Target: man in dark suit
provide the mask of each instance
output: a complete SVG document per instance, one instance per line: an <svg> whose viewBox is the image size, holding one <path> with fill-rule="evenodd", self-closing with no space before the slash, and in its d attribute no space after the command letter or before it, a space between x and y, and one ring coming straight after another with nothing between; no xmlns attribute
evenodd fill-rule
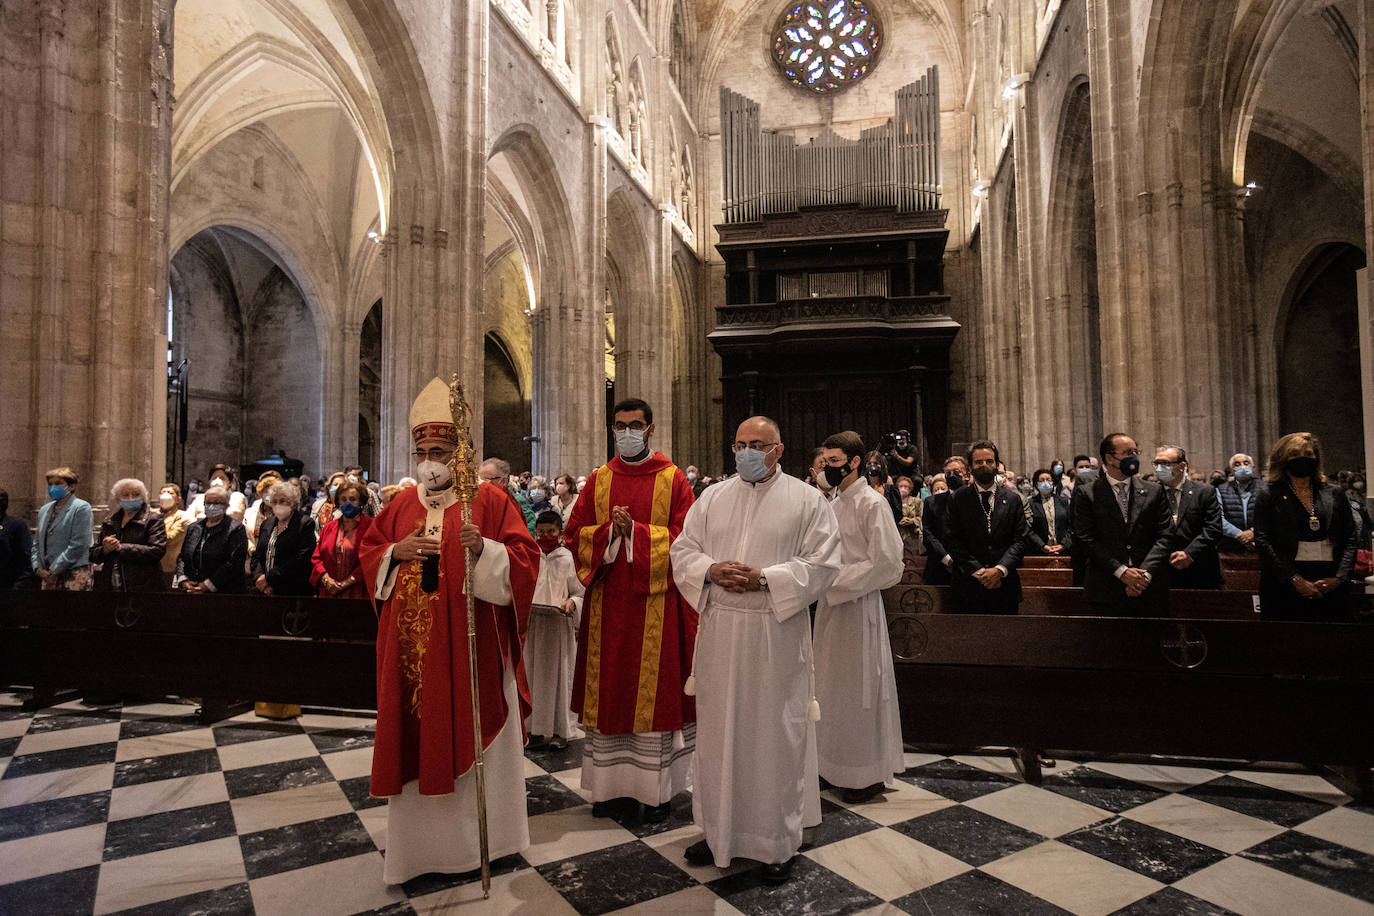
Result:
<svg viewBox="0 0 1374 916"><path fill-rule="evenodd" d="M1068 501L1059 494L1059 487L1052 470L1043 468L1035 471L1033 478L1034 490L1027 501L1031 515L1027 553L1052 556L1069 556L1072 552L1073 535Z"/></svg>
<svg viewBox="0 0 1374 916"><path fill-rule="evenodd" d="M1168 562L1171 534L1171 512L1162 486L1139 478L1139 449L1134 439L1123 433L1113 433L1104 438L1099 448L1102 472L1089 487L1076 486L1071 505L1076 554L1081 552L1086 558L1084 585L1095 613L1116 616L1162 616L1168 609Z"/></svg>
<svg viewBox="0 0 1374 916"><path fill-rule="evenodd" d="M1165 495L1170 509L1171 535L1169 563L1170 588L1219 589L1223 586L1218 547L1222 539L1222 508L1215 488L1188 479L1188 466L1184 449L1177 446L1165 446L1158 449L1154 461L1155 476L1165 488Z"/></svg>
<svg viewBox="0 0 1374 916"><path fill-rule="evenodd" d="M953 563L943 542L945 535L946 505L955 492L963 486L967 472L966 459L962 456L952 456L945 461L943 469L948 490L933 494L924 501L922 513L923 532L922 538L926 553L926 561L923 576L924 583L930 585L948 585L951 581L950 569Z"/></svg>
<svg viewBox="0 0 1374 916"><path fill-rule="evenodd" d="M944 544L953 560L951 597L954 610L981 613L1016 613L1021 596L1018 568L1025 550L1028 527L1024 508L1019 493L997 482L998 450L992 442L983 439L972 446L968 457L974 483L963 487L948 499Z"/></svg>

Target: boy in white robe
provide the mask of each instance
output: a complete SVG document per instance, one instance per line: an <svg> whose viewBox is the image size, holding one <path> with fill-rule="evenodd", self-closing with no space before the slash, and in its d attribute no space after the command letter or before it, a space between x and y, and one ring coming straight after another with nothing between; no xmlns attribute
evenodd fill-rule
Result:
<svg viewBox="0 0 1374 916"><path fill-rule="evenodd" d="M574 556L562 543L563 519L557 510L545 510L536 517L535 537L542 554L525 645L524 655L531 698L531 712L526 721L531 748L546 744L557 749L565 748L573 734L574 718L571 712L571 695L576 655L576 637L585 589L577 575Z"/></svg>
<svg viewBox="0 0 1374 916"><path fill-rule="evenodd" d="M693 770L693 816L707 837L685 850L689 862L727 867L735 856L764 862L763 879L770 883L786 882L805 827L820 824L808 605L823 595L840 568L840 544L834 515L820 491L784 473L777 465L783 449L776 423L758 416L740 425L735 444L738 476L706 489L686 515L682 532L671 548L672 570L681 595L701 613L690 691L695 690L698 727Z"/></svg>
<svg viewBox="0 0 1374 916"><path fill-rule="evenodd" d="M843 567L817 608L814 630L816 693L824 715L816 730L820 778L836 789L847 804L863 803L879 795L894 774L904 771L902 739L894 670L881 591L898 583L903 573L902 542L888 502L859 476L866 452L862 439L852 430L829 436L823 444L824 472L836 493L830 504L838 522L843 548Z"/></svg>

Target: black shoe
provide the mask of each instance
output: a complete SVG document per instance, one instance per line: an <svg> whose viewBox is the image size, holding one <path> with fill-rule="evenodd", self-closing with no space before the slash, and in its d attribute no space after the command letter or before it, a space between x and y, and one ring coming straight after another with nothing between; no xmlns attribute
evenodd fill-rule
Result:
<svg viewBox="0 0 1374 916"><path fill-rule="evenodd" d="M656 806L643 805L643 811L641 819L643 823L650 824L661 823L667 819L670 813L671 803L666 802Z"/></svg>
<svg viewBox="0 0 1374 916"><path fill-rule="evenodd" d="M554 735L548 739L547 746L549 749L561 751L568 747L568 740L562 736Z"/></svg>
<svg viewBox="0 0 1374 916"><path fill-rule="evenodd" d="M795 856L783 863L769 864L764 865L762 871L762 879L764 883L772 885L781 885L789 880Z"/></svg>
<svg viewBox="0 0 1374 916"><path fill-rule="evenodd" d="M821 791L825 791L833 788L833 785L827 780L823 777L819 777L819 787Z"/></svg>
<svg viewBox="0 0 1374 916"><path fill-rule="evenodd" d="M547 746L544 737L539 735L529 735L526 750L534 751L543 749Z"/></svg>
<svg viewBox="0 0 1374 916"><path fill-rule="evenodd" d="M689 864L697 866L705 866L714 864L714 856L706 840L704 839L689 846L684 852L684 858Z"/></svg>
<svg viewBox="0 0 1374 916"><path fill-rule="evenodd" d="M594 802L592 806L592 816L598 818L610 818L619 812L619 806L616 800L608 800L610 801Z"/></svg>
<svg viewBox="0 0 1374 916"><path fill-rule="evenodd" d="M878 796L882 793L884 785L881 781L861 789L844 789L841 798L847 804L861 804L869 801Z"/></svg>
<svg viewBox="0 0 1374 916"><path fill-rule="evenodd" d="M1057 767L1057 762L1055 759L1046 757L1042 755L1037 754L1037 758L1040 765L1044 768L1053 768Z"/></svg>

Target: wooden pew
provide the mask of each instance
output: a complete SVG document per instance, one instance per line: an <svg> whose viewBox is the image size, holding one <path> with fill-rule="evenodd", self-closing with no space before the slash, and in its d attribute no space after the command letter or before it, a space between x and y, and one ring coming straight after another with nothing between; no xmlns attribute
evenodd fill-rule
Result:
<svg viewBox="0 0 1374 916"><path fill-rule="evenodd" d="M898 586L884 593L905 738L909 743L969 747L1000 745L1021 749L1052 749L1070 756L1139 753L1318 763L1343 767L1334 777L1350 793L1374 798L1374 728L1374 627L1356 624L1315 624L1259 621L1249 595L1222 591L1174 591L1170 618L1107 618L1090 616L1080 589L1027 589L1019 615L946 614L947 588ZM1040 779L1034 752L1021 750L1018 761L1029 783Z"/></svg>
<svg viewBox="0 0 1374 916"><path fill-rule="evenodd" d="M0 595L0 684L34 686L33 705L45 705L62 687L105 693L168 694L202 698L202 721L217 721L238 701L257 700L375 709L375 643L378 622L368 601L249 595L126 594L19 591Z"/></svg>

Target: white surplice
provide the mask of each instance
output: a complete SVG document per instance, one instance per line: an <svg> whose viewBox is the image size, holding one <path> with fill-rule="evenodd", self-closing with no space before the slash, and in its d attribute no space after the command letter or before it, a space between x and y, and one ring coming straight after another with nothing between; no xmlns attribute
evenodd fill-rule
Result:
<svg viewBox="0 0 1374 916"><path fill-rule="evenodd" d="M880 590L899 583L903 571L901 538L887 500L860 479L847 486L830 504L838 522L843 549L843 566L816 610L814 639L816 692L822 715L816 729L820 776L837 787L858 789L886 781L904 769L899 709L886 618Z"/></svg>
<svg viewBox="0 0 1374 916"><path fill-rule="evenodd" d="M835 515L819 491L777 469L768 480L752 485L737 477L707 488L688 512L682 532L671 548L672 569L679 591L701 614L694 666L698 731L693 770L693 811L695 823L703 829L717 865L725 868L735 856L774 864L788 861L801 845L803 828L821 823L814 722L809 719L811 688L809 604L824 595L840 568L841 551ZM709 565L733 560L761 568L769 589L735 594L709 584Z"/></svg>
<svg viewBox="0 0 1374 916"><path fill-rule="evenodd" d="M585 588L577 576L574 557L566 547L560 546L551 552L542 555L523 655L531 697L532 709L526 726L531 735L571 737L575 722L571 710L571 695L576 653L576 637ZM570 597L575 605L571 616L565 616L561 611Z"/></svg>

